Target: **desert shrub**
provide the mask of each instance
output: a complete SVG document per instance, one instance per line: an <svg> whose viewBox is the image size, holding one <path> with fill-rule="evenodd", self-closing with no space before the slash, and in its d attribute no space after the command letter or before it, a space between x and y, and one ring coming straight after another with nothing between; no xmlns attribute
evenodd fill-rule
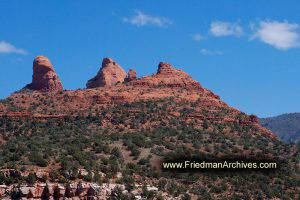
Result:
<svg viewBox="0 0 300 200"><path fill-rule="evenodd" d="M29 173L29 174L26 178L26 182L30 185L34 185L36 181L36 175L33 173Z"/></svg>
<svg viewBox="0 0 300 200"><path fill-rule="evenodd" d="M30 156L29 157L29 161L41 167L46 167L48 164L46 160L38 153L36 152L31 152Z"/></svg>

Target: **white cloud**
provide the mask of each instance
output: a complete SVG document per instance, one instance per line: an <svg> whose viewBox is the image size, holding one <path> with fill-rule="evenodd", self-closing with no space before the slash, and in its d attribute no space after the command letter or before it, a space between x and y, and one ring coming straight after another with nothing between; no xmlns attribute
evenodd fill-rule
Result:
<svg viewBox="0 0 300 200"><path fill-rule="evenodd" d="M223 55L223 52L221 51L215 50L211 50L203 48L203 49L200 50L200 53L203 55L208 56L219 55Z"/></svg>
<svg viewBox="0 0 300 200"><path fill-rule="evenodd" d="M161 27L164 26L173 24L171 23L173 22L169 19L164 17L159 17L155 16L147 15L140 11L136 11L136 15L130 18L123 18L123 21L131 24L134 25L138 26L153 25Z"/></svg>
<svg viewBox="0 0 300 200"><path fill-rule="evenodd" d="M17 48L11 44L7 42L3 41L0 41L0 53L4 53L8 54L11 53L23 54L27 54L27 51L22 49Z"/></svg>
<svg viewBox="0 0 300 200"><path fill-rule="evenodd" d="M250 39L254 39L257 38L263 42L268 44L278 49L282 50L286 50L290 48L293 48L300 47L300 36L299 31L298 31L300 27L299 24L293 23L289 23L286 21L282 22L274 21L260 21L259 26L255 28L255 25L251 24L251 27L255 32Z"/></svg>
<svg viewBox="0 0 300 200"><path fill-rule="evenodd" d="M193 35L193 40L198 41L204 40L205 38L202 34L198 33L197 33Z"/></svg>
<svg viewBox="0 0 300 200"><path fill-rule="evenodd" d="M217 37L224 36L228 36L232 35L235 36L239 36L243 34L243 28L239 25L235 23L226 22L220 21L214 21L216 22L212 22L211 25L210 30L211 34Z"/></svg>

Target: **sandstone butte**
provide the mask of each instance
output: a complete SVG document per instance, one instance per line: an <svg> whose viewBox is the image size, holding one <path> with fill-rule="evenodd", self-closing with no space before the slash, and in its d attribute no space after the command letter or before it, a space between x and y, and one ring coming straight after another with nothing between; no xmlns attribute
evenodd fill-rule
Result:
<svg viewBox="0 0 300 200"><path fill-rule="evenodd" d="M145 77L132 81L131 84L137 86L153 87L153 86L157 87L160 86L174 88L184 88L189 90L196 91L195 90L205 95L210 96L214 98L219 99L219 96L214 94L209 90L204 89L199 83L193 80L191 76L181 70L175 68L168 63L164 62L160 62L158 68L156 75Z"/></svg>
<svg viewBox="0 0 300 200"><path fill-rule="evenodd" d="M123 83L126 76L126 73L115 61L110 58L104 58L102 64L102 66L96 76L88 81L86 85L88 89L89 88L93 88L105 86L111 86L117 83Z"/></svg>
<svg viewBox="0 0 300 200"><path fill-rule="evenodd" d="M63 87L61 82L54 69L50 61L47 57L43 56L38 56L34 59L33 64L33 70L32 83L29 84L24 87L31 90L35 90L47 92L51 92L62 91Z"/></svg>
<svg viewBox="0 0 300 200"><path fill-rule="evenodd" d="M95 77L88 81L87 85L87 89L71 91L66 91L54 93L51 91L62 91L62 86L48 59L44 57L38 56L34 61L34 71L33 82L26 87L37 90L33 92L22 91L14 94L9 99L22 99L23 102L30 102L24 104L18 101L13 102L14 106L21 108L25 112L10 112L6 105L0 103L0 117L21 118L36 118L40 119L57 118L61 118L67 115L87 114L87 110L94 112L103 108L107 108L116 104L130 103L142 100L157 100L171 98L175 101L180 103L189 102L200 102L197 107L193 107L194 113L184 116L188 122L190 120L198 120L199 125L205 120L215 121L219 123L230 122L253 125L262 131L271 134L270 131L260 126L255 115L247 115L234 108L229 106L221 100L219 96L204 88L189 75L181 70L175 68L168 63L160 62L158 66L157 73L151 76L136 78L136 71L131 69L126 77L125 71L114 61L110 58L104 58L101 69ZM39 91L48 91L53 93L47 93L47 98L52 101L52 106L47 106L40 102L37 97L40 98L46 94ZM168 108L169 117L178 117L178 108ZM227 115L219 118L215 113L226 109ZM30 111L30 103L34 103L39 105L35 111ZM208 117L200 114L203 110L207 110L209 113ZM108 122L105 126L111 128L113 125ZM132 114L140 112L141 111L127 111ZM47 109L47 113L43 113L43 109ZM49 113L56 113L54 115Z"/></svg>

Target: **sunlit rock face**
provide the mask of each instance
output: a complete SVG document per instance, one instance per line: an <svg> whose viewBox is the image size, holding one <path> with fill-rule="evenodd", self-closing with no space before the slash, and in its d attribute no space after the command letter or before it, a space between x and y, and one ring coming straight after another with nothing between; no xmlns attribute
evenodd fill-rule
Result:
<svg viewBox="0 0 300 200"><path fill-rule="evenodd" d="M43 56L38 56L34 59L33 64L33 72L32 83L24 87L32 90L36 90L48 92L62 91L63 87L61 82L54 69L50 61L47 57Z"/></svg>

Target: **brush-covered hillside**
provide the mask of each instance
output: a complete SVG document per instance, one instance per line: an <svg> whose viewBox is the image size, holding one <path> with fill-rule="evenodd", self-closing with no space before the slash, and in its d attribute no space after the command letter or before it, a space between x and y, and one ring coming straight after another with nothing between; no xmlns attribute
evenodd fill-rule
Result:
<svg viewBox="0 0 300 200"><path fill-rule="evenodd" d="M19 198L52 199L66 198L89 199L294 199L300 198L300 183L299 169L300 163L299 147L282 143L270 130L261 126L255 115L248 115L224 103L219 96L204 88L187 74L166 63L160 63L156 74L152 76L137 78L137 72L132 70L127 74L113 59L104 59L101 68L95 77L87 82L87 89L72 91L64 90L49 60L44 57L37 57L34 62L34 71L33 82L0 102L0 194L2 199ZM270 170L232 170L188 171L162 170L162 161L175 160L180 158L218 160L235 158L253 160L269 160L277 163L279 168Z"/></svg>
<svg viewBox="0 0 300 200"><path fill-rule="evenodd" d="M288 114L283 114L278 116L260 119L261 125L269 129L284 141L290 143L296 143L300 141L300 113L286 113Z"/></svg>

